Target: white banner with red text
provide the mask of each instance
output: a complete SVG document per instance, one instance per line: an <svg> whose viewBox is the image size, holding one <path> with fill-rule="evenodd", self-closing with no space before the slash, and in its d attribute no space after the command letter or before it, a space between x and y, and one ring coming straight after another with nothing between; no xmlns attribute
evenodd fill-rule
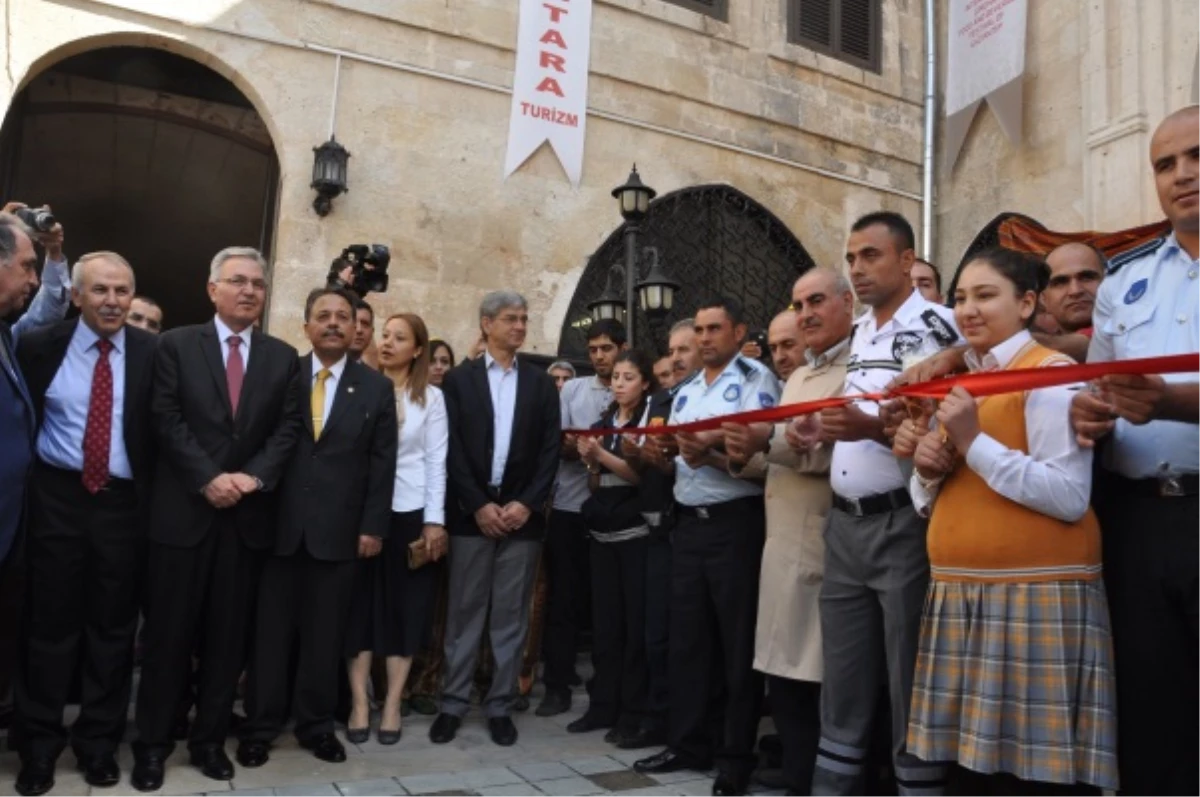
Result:
<svg viewBox="0 0 1200 797"><path fill-rule="evenodd" d="M592 0L520 0L518 39L504 178L512 174L544 143L549 143L573 186L579 186L582 174L587 102Z"/></svg>

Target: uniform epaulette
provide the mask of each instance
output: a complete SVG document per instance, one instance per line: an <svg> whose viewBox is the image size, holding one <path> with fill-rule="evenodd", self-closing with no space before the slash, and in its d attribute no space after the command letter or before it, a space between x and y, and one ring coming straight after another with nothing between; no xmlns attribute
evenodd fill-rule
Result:
<svg viewBox="0 0 1200 797"><path fill-rule="evenodd" d="M758 368L749 360L739 353L735 358L735 363L744 378L749 381L757 377L760 372Z"/></svg>
<svg viewBox="0 0 1200 797"><path fill-rule="evenodd" d="M1148 241L1109 259L1106 276L1111 276L1117 273L1124 265L1153 253L1165 243L1166 235L1149 241Z"/></svg>
<svg viewBox="0 0 1200 797"><path fill-rule="evenodd" d="M669 392L673 398L683 387L696 379L702 372L702 370L697 370L687 377L672 387Z"/></svg>

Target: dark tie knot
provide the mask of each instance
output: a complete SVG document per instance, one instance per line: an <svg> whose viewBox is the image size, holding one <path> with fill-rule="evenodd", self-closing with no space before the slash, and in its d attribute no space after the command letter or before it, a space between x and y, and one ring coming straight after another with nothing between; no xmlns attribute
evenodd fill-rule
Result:
<svg viewBox="0 0 1200 797"><path fill-rule="evenodd" d="M243 341L238 335L232 335L228 338L227 342L231 349L237 349Z"/></svg>
<svg viewBox="0 0 1200 797"><path fill-rule="evenodd" d="M96 346L102 358L107 357L114 347L112 341L106 338L99 338L97 341Z"/></svg>

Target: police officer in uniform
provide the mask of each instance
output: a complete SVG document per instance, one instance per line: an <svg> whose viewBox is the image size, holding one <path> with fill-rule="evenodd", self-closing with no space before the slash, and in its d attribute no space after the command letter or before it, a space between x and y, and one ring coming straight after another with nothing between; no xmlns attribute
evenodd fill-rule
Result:
<svg viewBox="0 0 1200 797"><path fill-rule="evenodd" d="M684 769L708 769L715 755L719 771L712 794L746 794L755 759L753 752L762 692L761 678L752 671L759 574L765 527L762 485L730 476L720 430L677 435L676 481L674 491L677 518L672 537L673 554L669 652L670 704L668 750L634 764L640 772L662 773ZM694 323L703 368L679 387L668 423L675 424L773 406L779 401L779 383L766 367L737 353L747 331L739 302L729 298L714 298L700 305ZM724 723L714 752L709 720L722 709L704 697L719 694L713 680L718 672L724 672Z"/></svg>
<svg viewBox="0 0 1200 797"><path fill-rule="evenodd" d="M1119 774L1123 794L1200 794L1197 755L1200 742L1200 661L1197 654L1198 580L1198 473L1200 461L1197 433L1199 387L1195 373L1160 376L1109 376L1076 395L1070 417L1082 445L1100 441L1100 473L1092 496L1103 532L1103 554L1117 672ZM1167 117L1151 139L1150 156L1160 202L1173 232L1114 259L1096 298L1088 360L1097 362L1197 352L1200 348L1200 201L1197 196L1200 111L1193 105Z"/></svg>
<svg viewBox="0 0 1200 797"><path fill-rule="evenodd" d="M944 768L923 763L903 752L921 612L930 573L925 545L926 522L914 510L901 467L892 454L877 404L863 402L821 412L821 442L834 445L831 466L832 507L826 528L825 569L820 598L824 680L821 702L821 731L812 794L863 794L865 764L879 694L887 692L891 713L892 756L899 793L936 793L944 786ZM959 341L951 311L924 298L911 284L910 270L915 257L912 227L897 213L882 212L865 215L854 224L847 245L848 271L858 300L871 308L854 323L844 394L880 391L916 358Z"/></svg>

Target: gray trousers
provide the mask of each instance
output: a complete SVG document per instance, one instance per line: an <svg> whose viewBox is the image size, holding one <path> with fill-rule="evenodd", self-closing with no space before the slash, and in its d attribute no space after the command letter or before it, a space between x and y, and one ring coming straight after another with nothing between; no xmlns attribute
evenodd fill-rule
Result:
<svg viewBox="0 0 1200 797"><path fill-rule="evenodd" d="M862 794L865 759L879 693L885 671L892 723L892 754L899 794L940 794L944 787L945 767L921 762L904 751L921 616L929 578L929 566L926 548L926 522L910 507L859 518L832 508L825 532L825 571L820 596L824 673L821 698L821 733L812 788L813 795Z"/></svg>
<svg viewBox="0 0 1200 797"><path fill-rule="evenodd" d="M446 669L441 712L462 718L469 711L471 690L484 626L488 626L495 665L491 686L484 700L485 713L490 718L509 717L511 702L516 695L524 645L529 626L529 608L542 543L532 540L493 539L482 536L450 536L448 601L445 644Z"/></svg>

